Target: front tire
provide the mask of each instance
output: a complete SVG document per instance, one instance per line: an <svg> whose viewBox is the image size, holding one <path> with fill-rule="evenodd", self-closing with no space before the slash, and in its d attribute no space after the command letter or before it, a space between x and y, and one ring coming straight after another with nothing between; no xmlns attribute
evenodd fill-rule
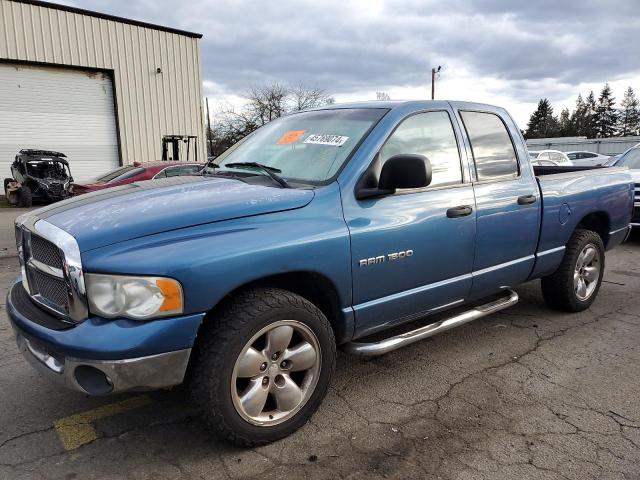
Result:
<svg viewBox="0 0 640 480"><path fill-rule="evenodd" d="M593 231L579 229L574 232L566 247L565 254L559 267L552 275L542 278L541 282L543 295L548 305L559 310L571 312L578 312L589 308L597 296L603 277L605 262L605 251L601 237Z"/></svg>
<svg viewBox="0 0 640 480"><path fill-rule="evenodd" d="M282 289L266 288L247 291L237 296L202 328L195 350L191 381L192 389L207 424L220 437L242 447L263 445L287 436L305 424L318 407L326 394L335 367L336 349L335 338L329 322L319 309L302 297Z"/></svg>
<svg viewBox="0 0 640 480"><path fill-rule="evenodd" d="M32 206L33 202L32 193L31 189L27 186L23 185L18 191L18 204L20 207L29 208Z"/></svg>

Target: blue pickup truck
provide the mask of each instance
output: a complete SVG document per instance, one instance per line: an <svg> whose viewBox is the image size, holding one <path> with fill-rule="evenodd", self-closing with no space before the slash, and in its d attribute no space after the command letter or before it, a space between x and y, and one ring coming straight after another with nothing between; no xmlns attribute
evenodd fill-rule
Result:
<svg viewBox="0 0 640 480"><path fill-rule="evenodd" d="M9 293L6 307L22 353L37 370L70 388L93 395L167 387L186 382L202 408L202 416L217 434L241 446L259 445L284 437L305 423L325 397L335 364L337 346L361 356L376 356L515 304L519 298L511 287L541 277L542 292L549 306L571 312L587 309L596 298L603 275L606 252L626 239L633 206L633 187L626 168L532 168L522 135L505 109L482 104L440 101L413 101L337 105L293 114L267 124L227 151L199 175L136 183L73 198L20 216L15 225L22 275Z"/></svg>

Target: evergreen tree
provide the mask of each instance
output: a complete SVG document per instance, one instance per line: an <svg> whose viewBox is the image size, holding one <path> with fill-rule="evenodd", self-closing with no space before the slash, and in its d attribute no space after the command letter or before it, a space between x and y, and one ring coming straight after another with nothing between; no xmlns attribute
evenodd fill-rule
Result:
<svg viewBox="0 0 640 480"><path fill-rule="evenodd" d="M595 122L597 105L593 91L590 91L585 103L585 112L583 129L581 134L589 138L596 138L596 133Z"/></svg>
<svg viewBox="0 0 640 480"><path fill-rule="evenodd" d="M553 109L548 99L544 98L539 101L537 109L531 114L525 134L525 138L543 138L558 136L558 121L553 115Z"/></svg>
<svg viewBox="0 0 640 480"><path fill-rule="evenodd" d="M636 98L634 90L630 87L628 87L621 102L621 108L619 117L618 130L619 135L623 136L632 135L640 135L640 104L637 98Z"/></svg>
<svg viewBox="0 0 640 480"><path fill-rule="evenodd" d="M571 117L570 112L568 108L564 108L561 112L558 122L558 130L559 136L572 136L574 135L571 121Z"/></svg>
<svg viewBox="0 0 640 480"><path fill-rule="evenodd" d="M599 96L593 123L595 131L597 137L604 138L615 136L618 120L618 113L614 107L615 103L615 99L612 95L611 89L608 83L606 83Z"/></svg>
<svg viewBox="0 0 640 480"><path fill-rule="evenodd" d="M587 107L585 103L581 94L579 94L576 101L576 106L574 110L571 115L570 121L572 134L576 136L586 136L587 114Z"/></svg>

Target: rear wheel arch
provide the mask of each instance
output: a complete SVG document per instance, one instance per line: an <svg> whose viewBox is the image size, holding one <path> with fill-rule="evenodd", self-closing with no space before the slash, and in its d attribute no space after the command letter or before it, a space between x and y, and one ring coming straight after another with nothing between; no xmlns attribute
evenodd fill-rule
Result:
<svg viewBox="0 0 640 480"><path fill-rule="evenodd" d="M610 218L607 212L601 211L590 213L584 216L576 226L574 232L578 230L589 230L598 234L602 240L603 243L606 249L609 238L610 226Z"/></svg>

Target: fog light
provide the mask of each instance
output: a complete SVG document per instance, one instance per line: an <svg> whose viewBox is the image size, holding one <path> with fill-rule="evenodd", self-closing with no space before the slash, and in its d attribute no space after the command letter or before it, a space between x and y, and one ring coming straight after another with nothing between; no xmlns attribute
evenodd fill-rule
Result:
<svg viewBox="0 0 640 480"><path fill-rule="evenodd" d="M94 367L86 365L82 365L75 368L74 375L76 380L81 387L90 395L105 395L109 393L113 390L113 385L111 379L102 371Z"/></svg>

